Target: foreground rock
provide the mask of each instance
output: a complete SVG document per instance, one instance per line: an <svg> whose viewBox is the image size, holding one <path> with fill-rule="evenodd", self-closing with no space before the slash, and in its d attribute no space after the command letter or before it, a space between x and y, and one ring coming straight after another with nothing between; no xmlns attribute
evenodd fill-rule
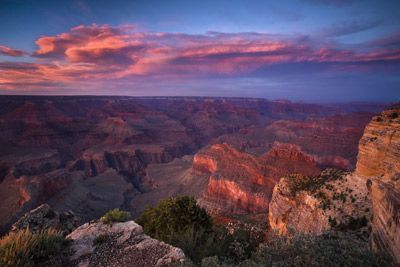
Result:
<svg viewBox="0 0 400 267"><path fill-rule="evenodd" d="M185 262L185 256L182 250L151 238L143 233L143 228L132 220L127 222L115 223L110 225L99 222L87 223L81 226L66 237L72 239L72 248L74 253L71 257L72 266L145 266L170 266Z"/></svg>
<svg viewBox="0 0 400 267"><path fill-rule="evenodd" d="M71 212L64 212L60 213L56 212L47 204L43 204L38 207L34 209L27 213L16 222L12 227L12 231L15 231L28 228L32 232L39 232L43 230L50 229L54 229L59 231L66 235L68 234L79 225L79 219Z"/></svg>
<svg viewBox="0 0 400 267"><path fill-rule="evenodd" d="M372 201L374 218L372 224L372 236L371 241L373 249L387 251L400 265L400 117L400 104L391 109L383 112L378 116L374 117L370 124L366 127L364 135L360 142L359 152L356 173L364 177L371 189Z"/></svg>

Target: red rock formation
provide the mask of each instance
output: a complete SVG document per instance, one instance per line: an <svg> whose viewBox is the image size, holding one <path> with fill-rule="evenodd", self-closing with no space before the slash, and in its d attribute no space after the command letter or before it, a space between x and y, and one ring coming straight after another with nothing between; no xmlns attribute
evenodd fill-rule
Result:
<svg viewBox="0 0 400 267"><path fill-rule="evenodd" d="M236 214L254 212L252 213L262 212L266 210L268 206L268 200L274 184L273 181L268 180L264 175L262 167L259 163L256 158L248 154L239 152L226 144L216 144L202 150L196 154L193 160L193 171L198 174L203 174L208 176L208 186L201 199L201 203L210 210L216 213Z"/></svg>
<svg viewBox="0 0 400 267"><path fill-rule="evenodd" d="M307 119L287 120L279 120L272 123L265 127L249 127L237 133L222 136L217 140L220 142L225 142L243 151L258 155L262 154L273 146L274 142L278 142L298 145L303 152L313 156L319 165L349 170L353 169L355 165L359 139L361 138L365 126L370 120L373 114L369 113L358 113L354 114L349 114L321 117L308 117Z"/></svg>
<svg viewBox="0 0 400 267"><path fill-rule="evenodd" d="M316 174L320 172L318 165L312 157L302 152L299 147L295 145L276 143L272 149L264 155L258 158L246 153L240 152L226 144L219 144L213 145L202 150L194 156L192 169L195 175L199 176L204 175L208 177L208 186L201 199L202 204L214 213L223 214L258 213L267 211L273 188L276 182L281 177L293 172L307 174Z"/></svg>
<svg viewBox="0 0 400 267"><path fill-rule="evenodd" d="M371 190L373 210L372 235L371 241L372 247L376 250L383 250L387 252L400 264L400 105L381 113L380 115L373 118L366 128L363 137L360 142L356 173L364 178Z"/></svg>
<svg viewBox="0 0 400 267"><path fill-rule="evenodd" d="M314 157L303 152L300 146L292 144L290 144L275 142L272 148L267 153L260 157L260 161L263 165L266 170L267 174L266 174L269 179L272 179L277 182L282 177L288 174L295 173L300 173L306 175L315 175L320 173L321 169L318 164Z"/></svg>

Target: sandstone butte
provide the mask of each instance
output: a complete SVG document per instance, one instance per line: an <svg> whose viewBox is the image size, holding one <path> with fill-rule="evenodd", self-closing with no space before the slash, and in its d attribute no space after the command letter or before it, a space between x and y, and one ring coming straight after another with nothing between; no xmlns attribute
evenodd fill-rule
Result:
<svg viewBox="0 0 400 267"><path fill-rule="evenodd" d="M318 188L301 190L292 193L289 177L282 178L274 189L271 201L269 205L269 221L271 228L283 233L287 232L289 228L305 233L320 234L326 231L337 229L339 225L350 227L351 222L361 222L363 218L367 218L366 225L355 230L366 232L366 226L371 225L370 241L373 249L386 251L394 258L396 262L400 264L400 117L400 107L397 105L383 112L368 124L360 141L356 168L354 172L340 175L327 173Z"/></svg>

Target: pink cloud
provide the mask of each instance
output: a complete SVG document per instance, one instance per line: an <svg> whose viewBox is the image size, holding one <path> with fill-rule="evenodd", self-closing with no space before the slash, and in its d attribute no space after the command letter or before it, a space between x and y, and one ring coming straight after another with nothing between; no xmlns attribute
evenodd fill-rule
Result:
<svg viewBox="0 0 400 267"><path fill-rule="evenodd" d="M28 55L28 53L24 51L16 49L15 49L5 46L0 45L0 54L3 55L15 57L21 57L27 55Z"/></svg>
<svg viewBox="0 0 400 267"><path fill-rule="evenodd" d="M337 48L333 45L320 44L316 41L311 41L307 38L297 39L280 36L256 33L246 33L228 34L211 32L203 35L196 35L177 33L138 32L135 27L131 26L114 27L106 25L94 25L73 27L70 31L53 36L41 36L36 42L38 49L32 54L32 58L37 60L33 63L0 63L0 88L9 88L13 85L24 83L28 85L41 84L51 85L59 83L72 85L77 82L88 80L97 82L105 80L148 78L164 76L177 78L194 77L204 75L225 75L248 74L270 65L284 63L314 62L319 63L356 63L380 61L400 61L400 47L379 47L376 43L364 52L349 49ZM0 53L15 56L27 54L22 51L0 46Z"/></svg>

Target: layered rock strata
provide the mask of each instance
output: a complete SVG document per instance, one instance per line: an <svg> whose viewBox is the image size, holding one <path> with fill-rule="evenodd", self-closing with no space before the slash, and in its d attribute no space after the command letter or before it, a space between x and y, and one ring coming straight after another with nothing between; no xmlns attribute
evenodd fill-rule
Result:
<svg viewBox="0 0 400 267"><path fill-rule="evenodd" d="M272 198L269 207L269 226L283 235L292 230L298 232L313 234L321 234L331 230L356 231L368 238L368 222L371 217L371 205L367 187L363 178L337 170L327 169L321 175L312 177L313 176L292 175L281 179L279 183L275 186Z"/></svg>
<svg viewBox="0 0 400 267"><path fill-rule="evenodd" d="M366 128L364 135L360 142L356 173L364 177L370 188L372 199L373 210L372 233L371 241L372 247L376 250L382 250L388 252L400 265L400 104L390 109L373 118Z"/></svg>

